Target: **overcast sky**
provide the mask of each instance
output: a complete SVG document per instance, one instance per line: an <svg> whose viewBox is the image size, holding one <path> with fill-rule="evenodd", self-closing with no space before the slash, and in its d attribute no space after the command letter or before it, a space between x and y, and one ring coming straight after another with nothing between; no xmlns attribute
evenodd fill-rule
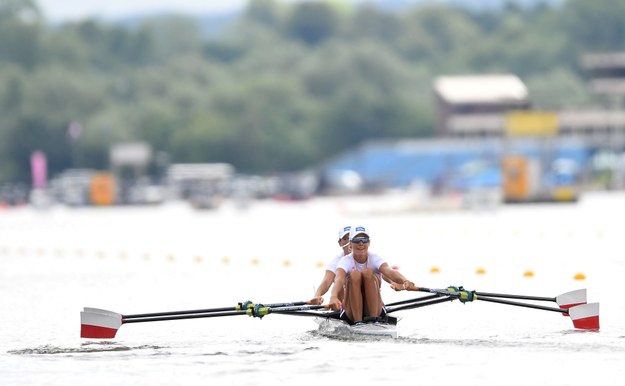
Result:
<svg viewBox="0 0 625 386"><path fill-rule="evenodd" d="M82 19L92 17L97 17L106 19L149 12L154 13L165 11L173 11L186 14L200 14L217 13L241 9L246 4L248 0L38 0L37 2L44 13L47 20L55 22Z"/></svg>

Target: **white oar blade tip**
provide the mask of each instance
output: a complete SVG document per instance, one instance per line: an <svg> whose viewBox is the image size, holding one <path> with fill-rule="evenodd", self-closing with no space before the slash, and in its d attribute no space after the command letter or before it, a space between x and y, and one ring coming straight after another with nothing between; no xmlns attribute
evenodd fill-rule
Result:
<svg viewBox="0 0 625 386"><path fill-rule="evenodd" d="M121 316L97 313L87 311L83 311L80 313L81 319L81 338L107 339L114 338L118 329L120 328L122 323Z"/></svg>
<svg viewBox="0 0 625 386"><path fill-rule="evenodd" d="M569 315L573 322L575 328L589 330L599 330L600 326L599 319L599 303L590 303L569 308Z"/></svg>
<svg viewBox="0 0 625 386"><path fill-rule="evenodd" d="M587 296L586 289L578 289L580 290L571 291L560 295L556 297L556 303L561 307L559 308L568 309L580 305L587 303Z"/></svg>

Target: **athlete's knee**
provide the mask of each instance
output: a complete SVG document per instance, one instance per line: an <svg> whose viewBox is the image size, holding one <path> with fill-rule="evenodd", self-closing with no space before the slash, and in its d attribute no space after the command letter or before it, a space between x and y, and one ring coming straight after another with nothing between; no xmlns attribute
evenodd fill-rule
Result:
<svg viewBox="0 0 625 386"><path fill-rule="evenodd" d="M362 279L367 281L372 280L375 278L375 274L373 270L370 268L366 268L362 272L361 271Z"/></svg>
<svg viewBox="0 0 625 386"><path fill-rule="evenodd" d="M354 271L350 273L350 277L349 279L350 283L355 284L360 284L362 280L362 273L359 271Z"/></svg>

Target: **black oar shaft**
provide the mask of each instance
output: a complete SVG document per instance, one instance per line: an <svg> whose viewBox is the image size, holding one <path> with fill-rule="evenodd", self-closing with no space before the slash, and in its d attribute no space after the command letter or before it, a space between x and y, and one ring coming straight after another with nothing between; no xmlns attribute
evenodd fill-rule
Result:
<svg viewBox="0 0 625 386"><path fill-rule="evenodd" d="M556 302L556 298L552 297L527 296L523 295L506 294L479 292L476 291L475 294L479 296L486 297L506 298L513 299L529 300L542 301L549 301Z"/></svg>
<svg viewBox="0 0 625 386"><path fill-rule="evenodd" d="M162 321L174 320L189 319L203 318L218 317L227 316L246 315L247 311L240 310L240 311L211 312L209 313L182 314L167 316L168 315L159 316L137 317L128 319L125 317L122 318L122 324L131 323Z"/></svg>
<svg viewBox="0 0 625 386"><path fill-rule="evenodd" d="M403 310L413 309L436 304L456 300L456 297L447 296L441 297L443 296L436 296L436 299L425 301L421 301L392 308L386 310L387 313L395 312Z"/></svg>
<svg viewBox="0 0 625 386"><path fill-rule="evenodd" d="M122 317L126 320L140 318L163 317L181 315L203 314L212 313L216 313L232 311L246 311L240 307L251 307L241 302L239 305L235 306L216 308L191 310L175 311L148 313L125 315ZM264 307L278 307L301 306L306 305L306 302L301 301L299 302L276 303L264 305ZM252 308L256 305L248 301Z"/></svg>
<svg viewBox="0 0 625 386"><path fill-rule="evenodd" d="M192 315L189 310L183 313L170 315L163 315L136 317L129 318L125 316L122 319L122 323L135 323L161 321L188 319L206 318L215 317L230 316L245 315L257 317L261 317L271 313L290 314L297 315L304 311L310 311L324 308L324 305L308 305L304 302L300 302L304 305L292 305L295 303L284 303L274 304L275 308L264 306L258 306L258 310L251 308L247 310L233 310L218 312L198 312ZM290 306L283 306L285 304Z"/></svg>
<svg viewBox="0 0 625 386"><path fill-rule="evenodd" d="M557 312L561 313L568 314L568 310L564 309L557 308L531 304L504 300L485 297L479 297L478 295L477 300L497 303L510 305L537 309Z"/></svg>
<svg viewBox="0 0 625 386"><path fill-rule="evenodd" d="M405 304L411 303L415 302L428 300L441 297L437 294L433 294L431 295L408 299L401 301L394 302L386 304L385 305L386 307L390 307Z"/></svg>
<svg viewBox="0 0 625 386"><path fill-rule="evenodd" d="M202 309L194 310L174 311L164 312L124 315L123 318L128 320L133 319L151 317L162 317L178 315L201 314L210 313L214 313L230 311L237 311L237 307L222 307L224 308Z"/></svg>

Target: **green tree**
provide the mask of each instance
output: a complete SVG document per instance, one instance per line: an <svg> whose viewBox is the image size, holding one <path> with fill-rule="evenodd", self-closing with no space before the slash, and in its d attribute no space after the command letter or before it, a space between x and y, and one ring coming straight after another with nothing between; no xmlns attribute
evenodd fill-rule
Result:
<svg viewBox="0 0 625 386"><path fill-rule="evenodd" d="M577 52L586 51L610 51L623 49L623 36L625 36L625 24L622 19L625 14L625 2L618 0L596 0L592 1L576 0L568 0L565 4L561 13L561 23L563 28Z"/></svg>
<svg viewBox="0 0 625 386"><path fill-rule="evenodd" d="M313 46L319 44L334 35L339 30L339 18L337 14L330 5L322 2L303 2L295 5L287 21L287 32L292 34L294 38L299 39L308 44Z"/></svg>

